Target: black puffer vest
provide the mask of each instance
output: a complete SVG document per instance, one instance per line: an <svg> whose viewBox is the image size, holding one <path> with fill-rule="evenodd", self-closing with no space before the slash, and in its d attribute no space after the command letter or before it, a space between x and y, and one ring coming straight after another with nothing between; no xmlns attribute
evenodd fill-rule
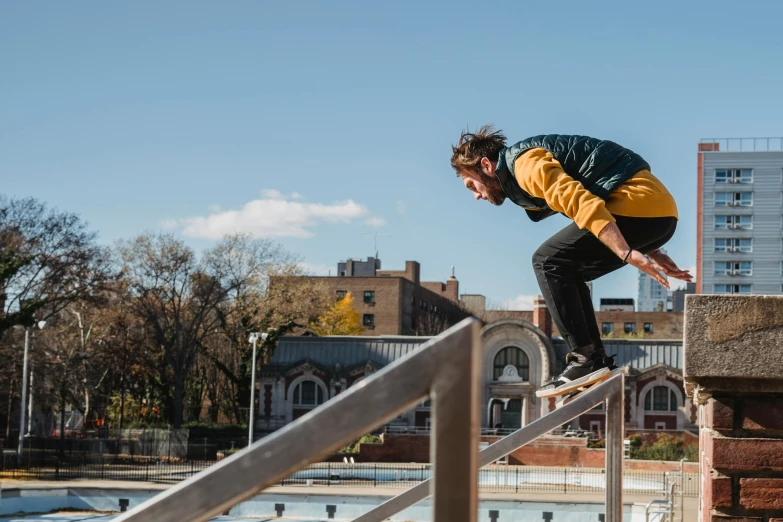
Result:
<svg viewBox="0 0 783 522"><path fill-rule="evenodd" d="M539 221L556 213L540 198L535 198L520 188L514 174L514 163L521 154L530 149L541 148L552 154L568 175L580 182L588 191L605 200L610 193L641 170L650 169L649 165L641 156L613 142L582 136L556 135L540 135L519 142L500 151L495 173L507 197L516 204L525 208L529 217L534 221Z"/></svg>

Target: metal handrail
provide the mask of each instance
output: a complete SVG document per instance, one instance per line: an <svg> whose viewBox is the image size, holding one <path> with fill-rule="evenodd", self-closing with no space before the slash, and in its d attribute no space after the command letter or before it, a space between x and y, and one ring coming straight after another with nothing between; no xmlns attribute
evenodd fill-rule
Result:
<svg viewBox="0 0 783 522"><path fill-rule="evenodd" d="M480 356L479 321L469 318L429 341L419 349L400 359L284 428L116 518L114 522L204 522L283 479L299 469L319 460L371 430L391 420L429 396L433 398L434 441L431 447L431 460L433 464L433 482L428 488L434 495L434 522L476 522L478 503L477 479L478 471L478 402Z"/></svg>
<svg viewBox="0 0 783 522"><path fill-rule="evenodd" d="M523 427L512 434L501 439L479 452L479 467L484 467L500 459L527 444L606 401L606 420L607 424L606 437L606 522L622 522L622 493L624 424L623 417L624 391L624 375L621 371L602 383L595 386L564 406ZM431 495L429 480L425 480L416 486L389 500L353 520L353 522L381 522Z"/></svg>

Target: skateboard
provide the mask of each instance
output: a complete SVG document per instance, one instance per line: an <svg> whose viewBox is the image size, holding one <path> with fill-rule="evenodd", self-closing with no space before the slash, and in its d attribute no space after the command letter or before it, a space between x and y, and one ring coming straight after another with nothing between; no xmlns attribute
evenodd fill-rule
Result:
<svg viewBox="0 0 783 522"><path fill-rule="evenodd" d="M558 409L573 401L580 395L594 386L623 371L623 368L616 368L616 369L609 371L598 380L588 385L566 393L556 402L555 409Z"/></svg>

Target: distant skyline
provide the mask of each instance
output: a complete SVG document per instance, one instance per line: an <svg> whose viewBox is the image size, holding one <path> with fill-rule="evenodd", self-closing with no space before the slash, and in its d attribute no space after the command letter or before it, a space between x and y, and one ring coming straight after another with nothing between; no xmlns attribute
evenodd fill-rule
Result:
<svg viewBox="0 0 783 522"><path fill-rule="evenodd" d="M541 133L583 134L613 140L641 154L677 199L681 220L667 251L682 267L696 268L696 148L701 137L783 136L783 44L778 36L783 4L768 2L563 2L536 4L534 9L518 2L402 2L374 4L363 2L296 3L191 1L112 3L92 1L45 4L12 0L0 3L0 192L15 197L33 196L57 208L81 214L106 244L150 231L170 231L199 251L225 232L244 232L270 237L301 256L314 273L325 274L344 258L373 256L375 231L384 268L402 268L406 259L421 262L423 280L446 280L454 264L462 293L484 294L491 303L528 310L538 289L529 260L538 245L568 222L560 216L535 224L509 202L499 208L473 200L449 167L450 148L464 128L495 122L512 142ZM637 296L638 272L627 267L595 282L593 298Z"/></svg>

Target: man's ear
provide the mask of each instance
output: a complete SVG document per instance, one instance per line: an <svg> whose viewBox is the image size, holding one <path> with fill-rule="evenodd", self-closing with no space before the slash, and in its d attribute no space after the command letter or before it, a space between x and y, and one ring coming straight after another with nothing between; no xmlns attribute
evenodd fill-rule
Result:
<svg viewBox="0 0 783 522"><path fill-rule="evenodd" d="M493 172L492 165L491 161L486 157L482 157L480 161L480 165L482 170L485 174L490 174Z"/></svg>

